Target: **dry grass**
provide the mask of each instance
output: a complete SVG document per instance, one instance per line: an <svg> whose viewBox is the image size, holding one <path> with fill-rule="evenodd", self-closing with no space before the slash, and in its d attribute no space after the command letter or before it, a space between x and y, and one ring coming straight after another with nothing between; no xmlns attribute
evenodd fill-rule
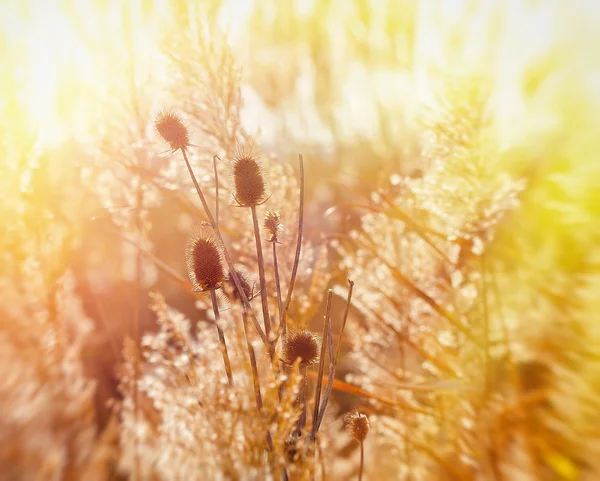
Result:
<svg viewBox="0 0 600 481"><path fill-rule="evenodd" d="M496 54L510 48L515 28L498 15L489 21L485 37L476 42L459 28L476 24L477 5L442 29L445 62L435 68L419 61L424 49L419 24L427 19L427 2L358 2L354 10L335 0L298 15L282 2L256 5L238 46L221 31L212 2L174 2L157 34L161 50L148 77L142 79L131 49L113 99L105 98L106 119L89 136L55 148L44 145L20 108L17 59L9 54L0 69L7 87L0 95L0 215L0 480L186 480L190 479L257 480L596 480L600 472L600 302L599 94L595 88L597 29L585 30L584 14L533 53ZM262 132L248 133L243 100L256 95L275 121ZM401 109L389 92L424 75L429 79L426 102L413 84L403 90ZM556 20L578 12L556 6ZM511 6L496 5L511 19ZM11 53L0 41L0 53Z"/></svg>

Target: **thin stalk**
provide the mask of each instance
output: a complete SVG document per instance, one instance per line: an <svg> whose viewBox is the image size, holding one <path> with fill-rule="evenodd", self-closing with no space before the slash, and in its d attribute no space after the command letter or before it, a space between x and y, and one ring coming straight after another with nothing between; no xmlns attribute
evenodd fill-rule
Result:
<svg viewBox="0 0 600 481"><path fill-rule="evenodd" d="M300 193L298 217L298 233L296 249L294 261L286 298L283 311L280 314L281 317L280 322L283 327L281 328L286 330L286 315L290 305L299 263L302 242L303 228L304 199L305 191L305 181L303 157L301 154L298 154L300 171Z"/></svg>
<svg viewBox="0 0 600 481"><path fill-rule="evenodd" d="M220 325L220 317L215 290L214 288L210 290L212 304L215 317L216 325L217 330L222 349L222 353L226 371L229 383L229 385L233 385L233 381L232 372L230 361L226 344L224 333Z"/></svg>
<svg viewBox="0 0 600 481"><path fill-rule="evenodd" d="M341 328L340 331L338 345L335 356L335 364L337 364L339 357L343 340L343 333L345 328L349 313L353 291L354 285L354 281L348 279L349 289L346 303L346 307Z"/></svg>
<svg viewBox="0 0 600 481"><path fill-rule="evenodd" d="M261 301L265 332L268 338L271 329L266 286L266 282L264 268L264 261L261 242L258 220L255 206L251 206L251 210L254 229L255 238L257 255L259 276Z"/></svg>
<svg viewBox="0 0 600 481"><path fill-rule="evenodd" d="M276 246L278 241L273 240L272 242L273 260L274 268L274 272L276 287L278 307L279 317L281 321L283 308L282 305L282 300L280 280L278 266L277 254L277 250ZM287 331L285 324L284 323L281 327L282 337L282 342L285 346Z"/></svg>
<svg viewBox="0 0 600 481"><path fill-rule="evenodd" d="M330 324L331 318L332 289L329 289L327 293L326 310L325 321L323 331L322 341L319 362L319 366L317 378L317 383L315 391L314 403L313 420L311 436L313 439L316 432L317 423L319 415L320 400L323 378L325 352L328 341L329 349L330 365L333 358L333 354L331 330Z"/></svg>
<svg viewBox="0 0 600 481"><path fill-rule="evenodd" d="M364 468L364 443L362 442L360 442L360 458L359 477L359 481L362 481L362 477Z"/></svg>
<svg viewBox="0 0 600 481"><path fill-rule="evenodd" d="M243 308L243 324L244 330L250 361L252 371L253 383L257 407L260 412L262 409L262 400L260 388L260 378L259 380L257 365L255 353L250 341L248 332L247 323L247 312L244 306Z"/></svg>
<svg viewBox="0 0 600 481"><path fill-rule="evenodd" d="M253 312L248 299L244 291L238 276L233 267L233 264L227 248L224 242L219 226L216 222L211 212L204 195L198 183L187 156L185 149L181 149L182 154L186 164L189 173L195 187L196 191L215 234L223 247L223 251L230 275L239 293L244 305L252 315L252 321L259 335L265 344L268 344L268 339L260 326Z"/></svg>
<svg viewBox="0 0 600 481"><path fill-rule="evenodd" d="M316 426L313 424L313 437L320 427L327 405L332 390L335 377L335 373L343 339L343 334L346 324L349 312L352 296L354 284L353 280L348 280L350 286L348 294L346 307L342 324L340 331L338 344L335 356L332 361L333 343L331 325L329 322L328 336L329 344L330 368L326 388L322 403L319 409Z"/></svg>
<svg viewBox="0 0 600 481"><path fill-rule="evenodd" d="M303 430L306 423L307 411L306 401L307 379L307 365L300 365L301 380L301 384L298 401L302 406L302 410L297 425L297 433L301 434Z"/></svg>

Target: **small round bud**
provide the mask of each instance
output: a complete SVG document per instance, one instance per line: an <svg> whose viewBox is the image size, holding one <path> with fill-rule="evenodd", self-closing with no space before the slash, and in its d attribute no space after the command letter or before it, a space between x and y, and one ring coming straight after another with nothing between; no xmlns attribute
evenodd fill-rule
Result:
<svg viewBox="0 0 600 481"><path fill-rule="evenodd" d="M157 116L155 120L155 128L158 133L170 146L174 150L185 150L189 144L189 131L179 115L176 112L162 111Z"/></svg>
<svg viewBox="0 0 600 481"><path fill-rule="evenodd" d="M279 233L282 231L282 225L280 219L280 215L279 211L267 211L264 220L263 225L267 233L267 240L270 242L277 242Z"/></svg>
<svg viewBox="0 0 600 481"><path fill-rule="evenodd" d="M291 331L288 336L283 350L284 360L287 364L292 364L298 359L300 359L300 366L309 366L318 362L319 355L320 341L319 337L307 330L298 330L296 331Z"/></svg>
<svg viewBox="0 0 600 481"><path fill-rule="evenodd" d="M237 202L242 206L250 207L259 205L266 199L266 187L263 170L259 162L258 158L253 156L251 152L240 151L235 158L233 164L234 195Z"/></svg>
<svg viewBox="0 0 600 481"><path fill-rule="evenodd" d="M186 249L186 262L189 277L192 283L192 291L204 291L220 288L225 278L221 248L213 237L200 229L189 238Z"/></svg>
<svg viewBox="0 0 600 481"><path fill-rule="evenodd" d="M366 438L369 432L370 424L367 416L366 415L355 410L354 412L349 413L345 416L344 421L346 428L353 438L358 441L362 443Z"/></svg>

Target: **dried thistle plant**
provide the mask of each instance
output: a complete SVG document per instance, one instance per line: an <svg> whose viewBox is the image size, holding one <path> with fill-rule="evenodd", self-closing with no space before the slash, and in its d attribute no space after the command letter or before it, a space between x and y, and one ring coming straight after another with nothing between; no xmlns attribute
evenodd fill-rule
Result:
<svg viewBox="0 0 600 481"><path fill-rule="evenodd" d="M362 480L364 465L364 442L369 432L370 424L367 416L355 409L354 412L349 413L345 416L344 420L346 428L352 438L359 442L360 446L360 456L359 477L359 481Z"/></svg>
<svg viewBox="0 0 600 481"><path fill-rule="evenodd" d="M225 274L220 246L216 243L215 239L203 232L199 230L188 240L188 244L186 250L186 259L188 270L188 274L192 283L192 290L205 291L209 291L215 317L217 330L222 351L229 384L233 384L233 375L225 338L223 330L220 324L220 316L216 294L216 290L221 288L225 278Z"/></svg>

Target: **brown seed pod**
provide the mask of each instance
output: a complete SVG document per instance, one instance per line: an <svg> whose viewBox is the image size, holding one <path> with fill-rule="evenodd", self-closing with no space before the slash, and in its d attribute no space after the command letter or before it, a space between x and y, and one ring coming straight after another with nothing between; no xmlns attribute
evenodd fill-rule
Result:
<svg viewBox="0 0 600 481"><path fill-rule="evenodd" d="M282 231L282 225L280 219L280 215L279 211L267 211L264 220L263 225L267 233L267 240L270 242L277 242L279 233Z"/></svg>
<svg viewBox="0 0 600 481"><path fill-rule="evenodd" d="M251 299L255 293L254 292L255 282L251 273L241 264L235 264L233 267L240 281L243 290L247 298ZM242 296L240 296L237 288L230 274L228 281L228 286L232 296L236 300L240 300Z"/></svg>
<svg viewBox="0 0 600 481"><path fill-rule="evenodd" d="M355 411L347 414L344 419L345 426L348 431L354 439L362 443L366 438L368 434L370 428L370 424L368 418L365 414L358 412L355 408Z"/></svg>
<svg viewBox="0 0 600 481"><path fill-rule="evenodd" d="M225 278L225 273L222 256L222 251L216 240L212 236L202 229L198 229L188 240L186 248L186 262L189 277L192 283L192 291L203 291L220 288Z"/></svg>
<svg viewBox="0 0 600 481"><path fill-rule="evenodd" d="M253 155L251 150L239 150L234 159L233 164L234 197L240 206L250 207L259 205L266 200L266 187L263 169L257 157Z"/></svg>
<svg viewBox="0 0 600 481"><path fill-rule="evenodd" d="M318 363L320 343L320 338L308 330L298 330L289 332L283 351L284 361L289 364L293 364L300 357L300 366L309 366Z"/></svg>
<svg viewBox="0 0 600 481"><path fill-rule="evenodd" d="M170 146L174 150L185 150L189 145L189 132L181 117L176 112L160 111L155 120L155 128L158 133Z"/></svg>

